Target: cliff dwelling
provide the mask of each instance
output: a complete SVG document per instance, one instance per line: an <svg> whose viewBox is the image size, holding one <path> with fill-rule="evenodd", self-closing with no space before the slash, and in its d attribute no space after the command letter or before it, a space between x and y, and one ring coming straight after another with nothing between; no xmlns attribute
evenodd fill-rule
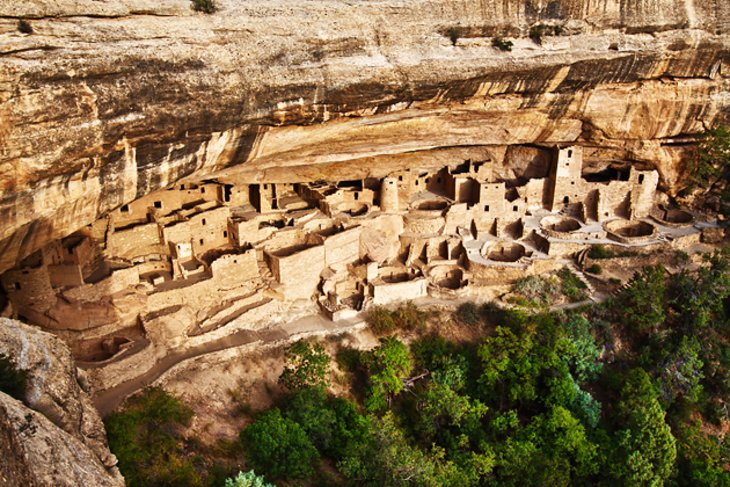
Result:
<svg viewBox="0 0 730 487"><path fill-rule="evenodd" d="M441 168L403 169L381 178L346 181L258 182L226 180L184 181L121 206L92 224L41 249L1 276L7 300L5 315L19 318L58 334L69 343L78 361L87 366L140 363L153 351L220 338L296 307L316 306L329 320L349 319L372 305L427 298L466 296L481 288L507 284L522 276L555 271L569 258L597 244L620 248L687 247L698 242L703 230L690 211L671 207L658 188L658 171L630 169L607 177L584 177L582 146L554 146L545 177L500 181L493 161L464 160Z"/></svg>

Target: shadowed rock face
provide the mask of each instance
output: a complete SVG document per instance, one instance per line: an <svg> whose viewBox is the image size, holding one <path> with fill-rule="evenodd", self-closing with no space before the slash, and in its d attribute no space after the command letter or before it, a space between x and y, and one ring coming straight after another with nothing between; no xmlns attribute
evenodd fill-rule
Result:
<svg viewBox="0 0 730 487"><path fill-rule="evenodd" d="M218 0L220 11L212 15L197 14L182 0L31 0L0 0L0 272L49 241L66 235L120 205L186 177L284 182L381 176L397 168L484 155L502 163L507 145L577 142L587 146L587 163L616 159L657 166L670 193L681 187L682 160L687 153L686 137L712 124L730 121L730 4L724 0L659 0L655 2L491 0L266 1ZM531 26L541 23L563 26L563 36L543 37L541 46L526 37ZM512 53L491 48L491 35L516 36ZM17 18L28 18L35 32L28 36L17 31ZM448 35L453 28L459 37L454 47Z"/></svg>
<svg viewBox="0 0 730 487"><path fill-rule="evenodd" d="M26 405L0 392L0 465L0 485L56 486L65 485L81 485L118 486L125 484L116 467L116 457L109 451L103 424L86 390L82 387L84 377L79 377L69 350L60 338L15 320L0 318L0 352L11 358L19 368L27 372Z"/></svg>

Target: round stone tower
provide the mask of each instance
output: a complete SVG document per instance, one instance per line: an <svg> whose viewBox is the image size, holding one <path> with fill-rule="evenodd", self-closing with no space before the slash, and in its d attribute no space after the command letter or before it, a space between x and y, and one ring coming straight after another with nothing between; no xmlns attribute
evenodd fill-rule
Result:
<svg viewBox="0 0 730 487"><path fill-rule="evenodd" d="M389 176L383 179L381 187L380 202L381 210L384 212L397 212L399 208L398 181L396 177Z"/></svg>

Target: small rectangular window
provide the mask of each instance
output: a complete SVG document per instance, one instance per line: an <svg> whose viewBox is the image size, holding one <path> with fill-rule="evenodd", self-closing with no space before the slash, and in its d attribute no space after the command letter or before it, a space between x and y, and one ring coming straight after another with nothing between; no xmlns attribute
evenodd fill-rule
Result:
<svg viewBox="0 0 730 487"><path fill-rule="evenodd" d="M228 232L226 231L223 232L223 237L226 238L228 237Z"/></svg>
<svg viewBox="0 0 730 487"><path fill-rule="evenodd" d="M154 203L154 207L160 209L162 208L162 202L160 201L155 201Z"/></svg>
<svg viewBox="0 0 730 487"><path fill-rule="evenodd" d="M571 158L573 153L573 151L572 150L568 150L568 158Z"/></svg>
<svg viewBox="0 0 730 487"><path fill-rule="evenodd" d="M200 190L201 193L205 193L206 191L205 192L205 187L201 187Z"/></svg>
<svg viewBox="0 0 730 487"><path fill-rule="evenodd" d="M354 194L354 200L358 200L359 198L359 194L360 193L356 192Z"/></svg>
<svg viewBox="0 0 730 487"><path fill-rule="evenodd" d="M15 286L14 284L15 290L21 290L21 284L19 282L15 282Z"/></svg>
<svg viewBox="0 0 730 487"><path fill-rule="evenodd" d="M120 211L125 213L129 212L129 206L126 204L121 206Z"/></svg>
<svg viewBox="0 0 730 487"><path fill-rule="evenodd" d="M403 176L399 176L398 179L399 181L403 181Z"/></svg>
<svg viewBox="0 0 730 487"><path fill-rule="evenodd" d="M513 207L513 211L516 212L518 211L518 206L516 205L514 206Z"/></svg>
<svg viewBox="0 0 730 487"><path fill-rule="evenodd" d="M638 182L639 184L643 184L644 179L644 175L642 173L640 176L639 174Z"/></svg>
<svg viewBox="0 0 730 487"><path fill-rule="evenodd" d="M491 211L490 210L490 209L489 205L485 205L484 207L484 211L487 212Z"/></svg>
<svg viewBox="0 0 730 487"><path fill-rule="evenodd" d="M204 217L202 220L202 225L206 225L206 220Z"/></svg>
<svg viewBox="0 0 730 487"><path fill-rule="evenodd" d="M204 243L204 239L200 239L199 241L200 245L203 245Z"/></svg>

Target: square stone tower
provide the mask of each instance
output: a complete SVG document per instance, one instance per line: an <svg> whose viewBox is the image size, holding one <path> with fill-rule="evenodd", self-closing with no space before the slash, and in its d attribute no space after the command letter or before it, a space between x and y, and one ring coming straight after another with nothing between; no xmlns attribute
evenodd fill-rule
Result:
<svg viewBox="0 0 730 487"><path fill-rule="evenodd" d="M554 164L551 173L550 180L552 191L552 198L548 209L551 211L558 211L565 206L571 204L579 202L582 197L582 180L581 176L582 166L582 158L583 152L581 146L569 146L564 148L557 147L555 153Z"/></svg>

